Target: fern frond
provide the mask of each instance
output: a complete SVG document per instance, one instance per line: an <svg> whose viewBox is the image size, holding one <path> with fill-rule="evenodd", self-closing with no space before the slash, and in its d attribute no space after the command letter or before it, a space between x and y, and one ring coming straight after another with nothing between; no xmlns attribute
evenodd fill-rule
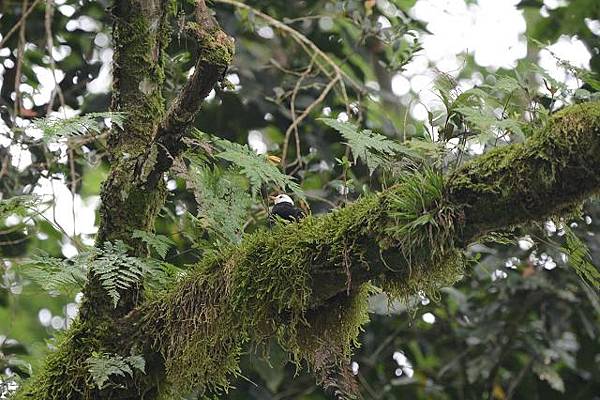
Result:
<svg viewBox="0 0 600 400"><path fill-rule="evenodd" d="M94 352L91 357L87 358L85 362L92 378L98 389L102 389L106 387L112 375L124 377L126 375L132 378L135 369L145 374L145 361L143 357L139 355L134 355L127 357L123 357L119 355L107 353L100 353Z"/></svg>
<svg viewBox="0 0 600 400"><path fill-rule="evenodd" d="M128 247L121 240L114 243L106 242L102 249L96 249L96 256L91 265L92 272L98 277L102 286L112 300L115 308L120 298L119 290L127 290L141 282L145 274L150 272L148 268L142 259L127 255Z"/></svg>
<svg viewBox="0 0 600 400"><path fill-rule="evenodd" d="M596 266L592 263L592 259L587 245L573 232L571 228L567 227L565 229L565 238L566 242L562 250L568 257L568 264L574 269L581 279L588 283L597 289L600 289L600 272Z"/></svg>
<svg viewBox="0 0 600 400"><path fill-rule="evenodd" d="M144 242L151 248L159 255L161 259L164 259L169 249L175 245L175 242L166 236L154 234L138 230L134 230L132 237L141 239Z"/></svg>
<svg viewBox="0 0 600 400"><path fill-rule="evenodd" d="M163 289L177 281L185 275L186 271L170 263L155 259L145 259L144 261L147 268L147 274L144 281L145 287L156 291Z"/></svg>
<svg viewBox="0 0 600 400"><path fill-rule="evenodd" d="M42 118L34 120L32 127L42 130L45 140L53 140L75 136L79 136L94 133L99 133L105 128L104 119L110 118L111 122L122 128L125 118L125 114L116 112L103 112L101 113L89 113L84 115L61 119L62 118Z"/></svg>
<svg viewBox="0 0 600 400"><path fill-rule="evenodd" d="M79 257L69 260L52 257L46 254L41 254L33 257L27 262L21 265L23 268L21 274L30 279L50 294L55 295L61 294L70 295L79 291L83 287L87 280L86 257Z"/></svg>
<svg viewBox="0 0 600 400"><path fill-rule="evenodd" d="M351 149L353 154L356 159L360 158L366 163L372 173L379 167L388 163L396 156L400 155L412 157L419 157L408 148L390 139L383 135L367 130L361 130L353 124L348 122L342 122L335 119L323 118L320 120L340 133L346 140Z"/></svg>
<svg viewBox="0 0 600 400"><path fill-rule="evenodd" d="M26 216L31 209L35 208L38 203L40 199L38 196L28 195L23 195L19 196L16 196L5 199L0 200L0 218L4 218L10 215Z"/></svg>
<svg viewBox="0 0 600 400"><path fill-rule="evenodd" d="M192 163L185 177L189 189L193 190L199 209L197 223L210 232L215 233L219 238L231 243L236 243L240 241L243 230L252 201L250 196L234 174L223 172L216 165L213 169Z"/></svg>
<svg viewBox="0 0 600 400"><path fill-rule="evenodd" d="M222 139L218 139L214 142L221 151L216 156L232 163L239 168L241 173L247 177L250 183L253 193L257 194L264 183L277 185L283 189L287 188L297 196L303 199L304 195L298 184L293 181L291 177L283 173L274 165L270 163L264 155L259 155L247 146L235 143Z"/></svg>

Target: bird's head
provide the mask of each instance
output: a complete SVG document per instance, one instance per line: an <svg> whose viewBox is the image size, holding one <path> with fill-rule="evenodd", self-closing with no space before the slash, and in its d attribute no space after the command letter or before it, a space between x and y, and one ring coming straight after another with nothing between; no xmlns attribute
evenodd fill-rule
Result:
<svg viewBox="0 0 600 400"><path fill-rule="evenodd" d="M274 204L284 203L285 202L294 205L294 203L292 199L286 194L280 194L276 196L272 196L271 199L273 200Z"/></svg>

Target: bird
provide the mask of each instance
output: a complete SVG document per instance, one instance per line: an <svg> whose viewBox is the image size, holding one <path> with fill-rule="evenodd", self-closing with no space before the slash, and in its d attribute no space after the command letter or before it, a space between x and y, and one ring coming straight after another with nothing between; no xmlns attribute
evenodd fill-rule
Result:
<svg viewBox="0 0 600 400"><path fill-rule="evenodd" d="M291 222L296 222L305 217L305 213L301 209L295 206L293 201L289 195L285 194L279 194L279 195L271 197L274 203L271 212L271 219L276 219L272 217L278 217L284 220Z"/></svg>

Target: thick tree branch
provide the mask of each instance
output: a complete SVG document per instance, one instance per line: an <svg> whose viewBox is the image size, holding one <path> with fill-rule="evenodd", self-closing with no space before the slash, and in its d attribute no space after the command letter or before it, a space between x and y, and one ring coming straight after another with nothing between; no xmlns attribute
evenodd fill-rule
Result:
<svg viewBox="0 0 600 400"><path fill-rule="evenodd" d="M193 121L203 102L218 81L222 80L227 69L232 60L234 47L233 39L222 31L203 0L197 0L195 16L196 22L188 24L187 32L196 38L200 49L197 61L192 74L171 106L165 117L161 123L155 136L144 165L146 172L142 173L147 188L153 188L162 176L171 166L174 160L183 149L182 139Z"/></svg>
<svg viewBox="0 0 600 400"><path fill-rule="evenodd" d="M379 285L391 294L405 296L431 290L459 279L463 271L462 249L469 243L491 231L539 220L557 214L579 203L600 189L600 102L571 106L553 118L548 127L536 133L525 143L498 148L467 164L447 178L430 171L410 176L394 187L375 196L366 197L347 207L321 217L310 217L296 224L248 236L241 245L207 258L172 290L138 309L130 326L143 333L142 341L152 338L151 347L164 355L167 379L181 390L199 386L209 390L225 386L229 375L237 372L237 360L244 342L274 337L297 358L304 358L317 369L346 353L364 319L364 306L369 280Z"/></svg>

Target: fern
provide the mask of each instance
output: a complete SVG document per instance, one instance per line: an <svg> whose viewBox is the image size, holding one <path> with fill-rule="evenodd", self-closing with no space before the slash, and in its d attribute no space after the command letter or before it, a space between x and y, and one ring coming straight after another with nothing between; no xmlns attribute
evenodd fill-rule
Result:
<svg viewBox="0 0 600 400"><path fill-rule="evenodd" d="M158 254L161 259L164 259L169 249L176 244L169 238L167 236L154 234L138 230L135 230L132 236L134 238L139 238L144 242Z"/></svg>
<svg viewBox="0 0 600 400"><path fill-rule="evenodd" d="M21 266L25 268L23 268L21 272L24 276L32 280L50 294L55 295L61 294L70 295L80 290L87 280L87 270L86 265L87 257L83 256L68 260L51 257L47 254L43 253L33 257Z"/></svg>
<svg viewBox="0 0 600 400"><path fill-rule="evenodd" d="M415 157L417 155L406 147L380 134L367 130L359 131L358 127L351 123L347 122L342 122L335 119L321 118L323 122L340 133L347 141L356 159L360 158L366 163L372 174L377 168L390 162L392 158L400 154L407 156Z"/></svg>
<svg viewBox="0 0 600 400"><path fill-rule="evenodd" d="M232 163L239 168L241 173L248 178L251 187L254 194L258 193L262 184L273 184L283 189L287 188L297 196L304 199L304 194L297 183L293 181L291 177L282 173L277 167L269 162L266 156L258 154L245 145L242 145L222 139L218 139L214 142L221 151L216 156Z"/></svg>
<svg viewBox="0 0 600 400"><path fill-rule="evenodd" d="M64 119L58 118L42 118L34 120L32 127L42 129L45 140L54 140L69 137L101 132L105 126L103 120L109 117L113 123L122 128L125 118L125 113L109 112L102 113L89 113L82 116L76 116Z"/></svg>
<svg viewBox="0 0 600 400"><path fill-rule="evenodd" d="M59 294L70 295L80 290L87 283L88 273L88 266L97 277L116 307L120 298L119 290L126 290L146 279L148 286L152 288L160 288L165 286L182 275L182 270L168 263L158 260L133 257L127 254L128 248L121 240L114 243L106 242L102 249L95 248L72 259L68 260L51 257L44 253L33 257L27 262L23 264L20 273L37 284L50 294L55 295ZM154 245L160 247L167 240L157 239L148 234L147 238L156 239ZM161 252L164 247L156 251Z"/></svg>
<svg viewBox="0 0 600 400"><path fill-rule="evenodd" d="M222 239L235 244L240 241L249 210L252 204L251 198L234 174L223 172L216 166L212 169L208 167L192 164L186 177L188 187L192 189L199 205L199 213L196 223Z"/></svg>
<svg viewBox="0 0 600 400"><path fill-rule="evenodd" d="M144 260L144 262L147 268L147 274L144 281L145 288L148 288L156 291L164 289L184 276L185 276L186 271L170 263L155 259L148 258Z"/></svg>
<svg viewBox="0 0 600 400"><path fill-rule="evenodd" d="M595 287L596 289L600 289L600 272L596 266L592 262L591 256L588 248L574 232L570 228L566 227L565 230L565 245L562 249L563 252L568 255L568 264L574 269L581 279Z"/></svg>
<svg viewBox="0 0 600 400"><path fill-rule="evenodd" d="M0 200L0 218L4 218L11 215L26 216L31 209L35 208L39 201L39 197L35 196L27 195L23 195L19 196L15 196L7 199Z"/></svg>
<svg viewBox="0 0 600 400"><path fill-rule="evenodd" d="M94 352L91 357L87 358L85 362L89 372L94 382L99 389L105 388L110 380L110 377L114 375L123 377L127 375L132 378L135 369L145 374L145 361L143 357L139 355L135 355L124 357L114 354Z"/></svg>
<svg viewBox="0 0 600 400"><path fill-rule="evenodd" d="M115 308L120 298L119 290L126 290L140 283L144 276L152 273L142 259L127 255L128 247L121 240L114 243L106 242L102 249L96 249L96 256L91 264L91 268L95 276L99 279L102 286L112 300Z"/></svg>

